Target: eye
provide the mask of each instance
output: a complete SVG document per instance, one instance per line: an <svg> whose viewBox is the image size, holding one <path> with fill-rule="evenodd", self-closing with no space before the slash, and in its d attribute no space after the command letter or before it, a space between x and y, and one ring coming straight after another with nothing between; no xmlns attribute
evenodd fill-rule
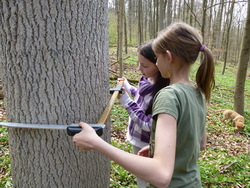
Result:
<svg viewBox="0 0 250 188"><path fill-rule="evenodd" d="M142 62L138 62L139 66L144 67L142 68L147 68L147 66L145 66Z"/></svg>

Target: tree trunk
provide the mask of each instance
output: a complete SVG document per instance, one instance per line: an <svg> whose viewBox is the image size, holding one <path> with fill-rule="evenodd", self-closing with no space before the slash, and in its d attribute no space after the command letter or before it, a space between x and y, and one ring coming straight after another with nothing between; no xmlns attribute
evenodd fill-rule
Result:
<svg viewBox="0 0 250 188"><path fill-rule="evenodd" d="M166 8L165 4L165 0L159 0L159 12L158 27L159 31L163 29L164 27L165 12Z"/></svg>
<svg viewBox="0 0 250 188"><path fill-rule="evenodd" d="M123 75L123 60L122 56L123 46L123 35L124 17L123 19L124 15L124 0L120 0L119 2L119 6L118 23L118 42L117 49L118 47L117 54L117 55L119 63L119 77L122 77Z"/></svg>
<svg viewBox="0 0 250 188"><path fill-rule="evenodd" d="M249 47L250 41L250 1L248 1L248 8L246 21L244 34L243 37L242 44L238 66L237 76L235 85L234 104L234 110L238 112L239 114L244 115L244 96L245 82L247 73L247 69L249 60L250 52L250 45Z"/></svg>
<svg viewBox="0 0 250 188"><path fill-rule="evenodd" d="M0 57L0 64L5 94L5 107L8 121L13 122L41 124L69 124L84 121L90 123L96 123L109 100L108 59L108 1L84 0L45 1L15 0L1 0L0 5L1 9L0 16ZM76 188L80 187L93 188L109 187L109 177L110 165L109 160L96 152L90 151L80 151L75 147L71 137L67 136L64 130L50 130L9 128L9 144L11 160L11 170L13 186L17 188L26 187L47 187ZM110 130L105 128L103 138L109 142Z"/></svg>
<svg viewBox="0 0 250 188"><path fill-rule="evenodd" d="M232 4L230 8L230 10L228 14L229 14L229 20L227 28L226 36L225 41L226 45L224 46L226 47L224 57L224 63L222 73L222 75L224 75L226 67L227 61L228 51L229 41L230 31L232 23L233 13L234 8L235 0L233 0L232 3Z"/></svg>
<svg viewBox="0 0 250 188"><path fill-rule="evenodd" d="M138 0L138 45L140 46L142 43L143 36L141 35L143 35L142 28L142 19L141 21L142 17L142 0Z"/></svg>
<svg viewBox="0 0 250 188"><path fill-rule="evenodd" d="M125 44L124 43L125 49L125 53L128 54L128 44L127 29L127 18L125 9L122 11L124 11L123 16L124 14L124 42Z"/></svg>
<svg viewBox="0 0 250 188"><path fill-rule="evenodd" d="M212 24L213 13L213 9L211 7L209 11L209 17L208 22L207 26L208 24L208 29L207 36L209 45L207 46L212 46L210 45L211 43L211 38ZM214 0L211 0L210 4L210 8L214 3Z"/></svg>
<svg viewBox="0 0 250 188"><path fill-rule="evenodd" d="M159 18L159 9L158 0L154 0L154 15L155 25L155 29L154 34L155 32L155 37L156 37L159 30L158 22Z"/></svg>
<svg viewBox="0 0 250 188"><path fill-rule="evenodd" d="M132 0L129 0L128 5L128 21L129 35L129 41L131 45L132 42L132 17L133 13L132 8Z"/></svg>
<svg viewBox="0 0 250 188"><path fill-rule="evenodd" d="M167 21L166 26L168 26L172 23L173 13L173 1L164 1L167 2Z"/></svg>
<svg viewBox="0 0 250 188"><path fill-rule="evenodd" d="M202 10L203 8L202 17L202 22L201 31L203 39L203 43L205 43L204 38L205 40L204 34L205 36L205 30L206 22L207 8L207 0L205 0L203 1Z"/></svg>

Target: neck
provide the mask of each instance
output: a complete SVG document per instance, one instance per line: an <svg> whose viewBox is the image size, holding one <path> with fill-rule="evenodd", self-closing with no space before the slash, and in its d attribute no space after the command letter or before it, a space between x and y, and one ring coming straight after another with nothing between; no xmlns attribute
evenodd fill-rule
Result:
<svg viewBox="0 0 250 188"><path fill-rule="evenodd" d="M156 82L158 78L160 73L158 74L154 75L156 76L150 77L149 76L148 80L154 83L156 83Z"/></svg>
<svg viewBox="0 0 250 188"><path fill-rule="evenodd" d="M181 63L180 66L175 66L172 71L170 78L170 84L182 83L186 85L188 85L194 87L194 85L192 83L189 78L190 66L186 63Z"/></svg>

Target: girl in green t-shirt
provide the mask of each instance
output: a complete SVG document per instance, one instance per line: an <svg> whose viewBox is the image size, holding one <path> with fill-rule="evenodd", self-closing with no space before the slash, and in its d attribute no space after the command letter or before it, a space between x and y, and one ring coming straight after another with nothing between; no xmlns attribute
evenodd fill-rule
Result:
<svg viewBox="0 0 250 188"><path fill-rule="evenodd" d="M214 85L214 64L211 52L206 46L202 44L202 38L197 30L185 23L174 23L161 32L153 43L153 49L157 57L157 65L163 77L170 78L170 85L160 91L155 98L153 108L153 122L150 145L150 158L148 155L149 151L149 147L143 148L138 155L131 154L112 146L96 135L95 131L88 124L81 122L78 124L84 129L80 133L75 135L73 139L77 147L83 150L95 150L103 154L113 160L132 173L148 182L153 187L201 187L200 177L197 162L201 148L205 148L205 139L206 101L209 102L211 91ZM201 63L196 75L196 86L190 81L189 74L191 65L197 60L199 52L203 53L203 60Z"/></svg>

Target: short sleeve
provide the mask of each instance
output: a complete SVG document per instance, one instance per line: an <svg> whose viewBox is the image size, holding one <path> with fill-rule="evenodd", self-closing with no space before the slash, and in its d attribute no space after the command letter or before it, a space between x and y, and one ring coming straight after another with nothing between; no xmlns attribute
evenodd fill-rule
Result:
<svg viewBox="0 0 250 188"><path fill-rule="evenodd" d="M178 116L180 111L180 103L178 99L178 96L174 89L170 87L167 87L159 91L155 97L153 105L153 117L157 116L157 115L162 113L166 113L172 116L177 120L178 120Z"/></svg>

